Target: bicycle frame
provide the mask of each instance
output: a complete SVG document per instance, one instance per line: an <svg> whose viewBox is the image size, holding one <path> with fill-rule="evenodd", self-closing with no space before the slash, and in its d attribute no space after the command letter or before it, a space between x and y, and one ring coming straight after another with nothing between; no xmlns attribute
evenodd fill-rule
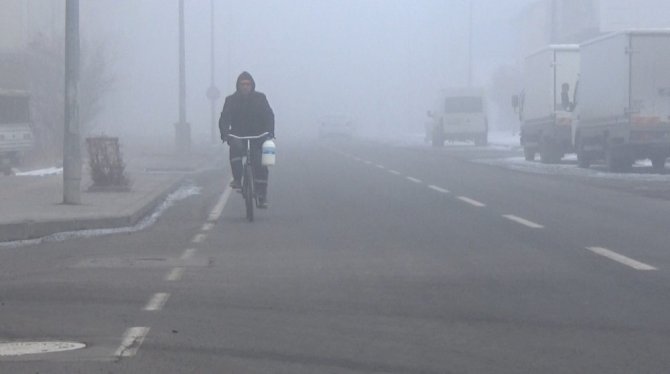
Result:
<svg viewBox="0 0 670 374"><path fill-rule="evenodd" d="M258 205L257 194L256 196L255 186L253 166L251 158L251 140L260 139L265 137L270 133L266 132L259 135L242 137L230 134L228 136L235 139L246 141L246 152L243 163L242 176L242 194L245 201L246 213L247 219L251 222L254 218L254 204Z"/></svg>

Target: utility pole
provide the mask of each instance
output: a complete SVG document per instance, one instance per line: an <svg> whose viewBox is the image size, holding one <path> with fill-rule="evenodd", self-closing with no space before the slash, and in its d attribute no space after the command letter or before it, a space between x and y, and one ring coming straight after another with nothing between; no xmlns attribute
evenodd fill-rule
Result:
<svg viewBox="0 0 670 374"><path fill-rule="evenodd" d="M557 0L551 0L550 19L550 44L558 43L558 18L557 20L558 14L558 5Z"/></svg>
<svg viewBox="0 0 670 374"><path fill-rule="evenodd" d="M179 122L175 124L176 132L176 147L178 152L183 153L187 153L190 151L191 143L191 139L190 124L187 123L186 118L186 94L185 71L185 42L184 19L184 0L179 0Z"/></svg>
<svg viewBox="0 0 670 374"><path fill-rule="evenodd" d="M473 0L469 0L469 9L468 42L468 87L472 87L473 79L473 63L472 59L473 41Z"/></svg>
<svg viewBox="0 0 670 374"><path fill-rule="evenodd" d="M210 86L207 91L207 96L211 103L211 131L210 135L212 144L216 143L218 139L217 134L216 111L215 105L220 96L220 92L215 85L215 37L214 19L215 21L214 13L214 0L210 0L211 10L211 52L210 59L211 63Z"/></svg>
<svg viewBox="0 0 670 374"><path fill-rule="evenodd" d="M80 192L82 161L80 143L78 102L79 80L80 43L79 32L79 0L66 0L66 11L65 30L66 34L65 49L65 94L63 164L63 204L81 204L81 192Z"/></svg>

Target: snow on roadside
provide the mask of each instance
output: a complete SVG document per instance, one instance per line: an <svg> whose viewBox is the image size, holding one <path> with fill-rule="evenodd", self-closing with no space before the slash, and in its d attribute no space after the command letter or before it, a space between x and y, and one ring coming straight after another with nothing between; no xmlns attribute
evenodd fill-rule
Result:
<svg viewBox="0 0 670 374"><path fill-rule="evenodd" d="M63 170L63 168L51 167L52 168L41 169L23 172L17 171L15 173L16 176L45 176L58 175L62 174Z"/></svg>
<svg viewBox="0 0 670 374"><path fill-rule="evenodd" d="M560 164L544 164L538 161L527 161L522 157L514 157L495 159L480 159L474 161L479 163L504 167L510 169L530 173L550 175L570 175L610 179L624 180L647 181L670 181L670 174L657 174L649 172L652 164L648 161L640 161L635 164L632 172L628 173L618 173L606 171L596 168L578 168L575 155L567 155Z"/></svg>

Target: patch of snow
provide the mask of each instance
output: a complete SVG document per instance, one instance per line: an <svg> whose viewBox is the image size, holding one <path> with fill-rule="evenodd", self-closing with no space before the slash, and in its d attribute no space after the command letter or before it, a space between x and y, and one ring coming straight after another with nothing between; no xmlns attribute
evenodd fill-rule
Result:
<svg viewBox="0 0 670 374"><path fill-rule="evenodd" d="M538 161L527 161L522 157L515 157L496 159L483 159L475 160L475 162L492 165L501 166L509 169L531 173L550 175L570 175L622 180L649 181L670 181L670 174L659 174L645 173L651 166L650 160L642 161L635 164L632 172L626 173L618 173L600 170L593 168L578 168L576 156L571 154L565 156L560 164L544 164Z"/></svg>
<svg viewBox="0 0 670 374"><path fill-rule="evenodd" d="M488 136L488 140L490 145L504 146L510 148L520 148L520 140L518 132L506 131L489 131Z"/></svg>
<svg viewBox="0 0 670 374"><path fill-rule="evenodd" d="M63 168L51 167L52 168L41 169L23 172L18 171L14 173L17 176L45 176L58 175L62 174L63 170Z"/></svg>

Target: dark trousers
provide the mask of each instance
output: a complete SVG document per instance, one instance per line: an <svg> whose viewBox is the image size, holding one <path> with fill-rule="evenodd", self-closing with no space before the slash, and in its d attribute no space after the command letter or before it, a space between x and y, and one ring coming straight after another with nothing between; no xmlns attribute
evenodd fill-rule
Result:
<svg viewBox="0 0 670 374"><path fill-rule="evenodd" d="M269 173L268 167L261 164L262 148L263 140L251 140L251 160L254 172L255 188L259 196L266 196L268 183ZM243 169L243 158L246 154L246 149L247 141L229 138L229 149L230 161L233 177L236 180L241 181Z"/></svg>

